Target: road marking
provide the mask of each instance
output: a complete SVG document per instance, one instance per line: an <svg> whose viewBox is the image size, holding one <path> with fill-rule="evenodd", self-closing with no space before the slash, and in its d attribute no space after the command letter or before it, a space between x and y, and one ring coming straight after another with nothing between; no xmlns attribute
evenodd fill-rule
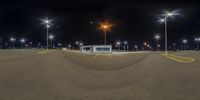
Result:
<svg viewBox="0 0 200 100"><path fill-rule="evenodd" d="M51 51L47 50L43 50L45 51L39 51L38 54L40 55L45 54Z"/></svg>
<svg viewBox="0 0 200 100"><path fill-rule="evenodd" d="M105 56L112 57L112 55L110 54L95 54L94 58L95 57L100 56Z"/></svg>
<svg viewBox="0 0 200 100"><path fill-rule="evenodd" d="M182 56L179 56L171 54L161 54L161 55L166 57L170 59L178 62L187 63L194 62L196 60L194 58Z"/></svg>

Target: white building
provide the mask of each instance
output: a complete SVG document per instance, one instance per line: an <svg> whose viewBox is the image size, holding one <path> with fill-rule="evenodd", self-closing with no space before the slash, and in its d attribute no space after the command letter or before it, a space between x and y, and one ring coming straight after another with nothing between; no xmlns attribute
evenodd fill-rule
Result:
<svg viewBox="0 0 200 100"><path fill-rule="evenodd" d="M111 53L112 51L112 46L110 45L91 45L87 46L81 46L81 47L80 51L83 52L97 53Z"/></svg>

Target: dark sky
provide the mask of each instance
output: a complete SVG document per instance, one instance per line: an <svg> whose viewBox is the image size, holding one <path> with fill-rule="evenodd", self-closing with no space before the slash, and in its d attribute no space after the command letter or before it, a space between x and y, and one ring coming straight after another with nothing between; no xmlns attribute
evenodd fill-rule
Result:
<svg viewBox="0 0 200 100"><path fill-rule="evenodd" d="M56 40L59 42L65 42L69 43L78 40L83 41L88 44L103 44L103 32L99 28L99 23L105 20L111 22L113 26L108 33L108 43L112 43L118 40L126 40L133 44L142 44L143 41L151 42L155 41L153 40L154 34L159 33L162 35L162 42L164 38L164 25L157 22L161 14L166 10L172 11L173 10L179 10L181 15L173 18L170 18L168 22L169 36L169 42L180 42L182 38L186 38L192 42L195 36L200 36L200 3L196 1L155 1L149 1L145 0L141 1L126 1L128 0L114 1L109 0L105 1L81 1L75 0L67 1L42 1L28 0L26 1L16 1L4 2L0 3L0 37L4 38L4 41L8 39L10 36L14 36L18 38L24 37L35 42L44 42L45 40L46 31L44 25L42 25L40 19L47 17L53 19L53 25L50 30L50 33L56 35ZM90 23L92 20L93 24Z"/></svg>

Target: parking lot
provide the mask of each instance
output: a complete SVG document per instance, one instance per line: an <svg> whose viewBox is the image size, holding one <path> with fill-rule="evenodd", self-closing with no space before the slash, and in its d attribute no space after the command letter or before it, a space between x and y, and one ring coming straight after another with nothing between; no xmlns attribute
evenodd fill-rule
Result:
<svg viewBox="0 0 200 100"><path fill-rule="evenodd" d="M0 100L103 100L173 100L200 100L200 86L199 88L200 80L200 52L196 51L169 52L171 54L190 57L195 59L195 61L187 63L178 62L161 55L163 52L148 52L112 54L85 54L77 52L63 51L58 50L48 51L40 50L17 49L13 50L0 50Z"/></svg>

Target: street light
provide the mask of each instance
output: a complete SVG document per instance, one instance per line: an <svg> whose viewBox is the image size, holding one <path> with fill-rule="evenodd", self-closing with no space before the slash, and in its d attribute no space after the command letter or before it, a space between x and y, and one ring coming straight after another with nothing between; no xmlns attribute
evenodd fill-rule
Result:
<svg viewBox="0 0 200 100"><path fill-rule="evenodd" d="M107 36L106 38L107 32L110 28L111 26L108 22L105 22L100 24L101 25L101 29L105 30L104 31L104 45L106 45L107 39L106 41Z"/></svg>
<svg viewBox="0 0 200 100"><path fill-rule="evenodd" d="M120 52L120 47L121 43L122 42L118 41L116 43L118 46Z"/></svg>
<svg viewBox="0 0 200 100"><path fill-rule="evenodd" d="M124 41L124 53L126 49L128 49L127 43L128 45L128 42L126 41ZM126 47L126 46L127 46L127 47Z"/></svg>
<svg viewBox="0 0 200 100"><path fill-rule="evenodd" d="M150 48L150 45L148 43L147 47Z"/></svg>
<svg viewBox="0 0 200 100"><path fill-rule="evenodd" d="M75 43L77 47L78 50L79 48L79 42L77 40Z"/></svg>
<svg viewBox="0 0 200 100"><path fill-rule="evenodd" d="M17 40L13 37L11 37L10 40L12 44L12 47L14 47L14 42Z"/></svg>
<svg viewBox="0 0 200 100"><path fill-rule="evenodd" d="M49 39L51 42L51 46L53 49L53 40L55 36L53 35L49 35Z"/></svg>
<svg viewBox="0 0 200 100"><path fill-rule="evenodd" d="M83 46L83 43L81 42L78 44L81 46Z"/></svg>
<svg viewBox="0 0 200 100"><path fill-rule="evenodd" d="M52 40L54 39L54 35L49 35L49 39Z"/></svg>
<svg viewBox="0 0 200 100"><path fill-rule="evenodd" d="M134 47L137 52L138 47L136 44Z"/></svg>
<svg viewBox="0 0 200 100"><path fill-rule="evenodd" d="M79 43L78 41L75 42L77 46Z"/></svg>
<svg viewBox="0 0 200 100"><path fill-rule="evenodd" d="M157 43L156 42L157 48L157 52L159 50L159 46L158 42L160 39L160 35L158 34L156 34L154 38L155 38Z"/></svg>
<svg viewBox="0 0 200 100"><path fill-rule="evenodd" d="M173 48L175 52L176 50L176 43L173 43Z"/></svg>
<svg viewBox="0 0 200 100"><path fill-rule="evenodd" d="M168 48L167 44L168 46L167 41L167 19L168 17L172 17L180 14L177 13L177 10L170 12L166 11L164 15L163 13L164 18L159 20L161 21L159 22L164 22L165 24L165 54L168 54L168 50L167 46Z"/></svg>
<svg viewBox="0 0 200 100"><path fill-rule="evenodd" d="M144 44L144 50L147 50L147 42L142 43Z"/></svg>
<svg viewBox="0 0 200 100"><path fill-rule="evenodd" d="M68 45L68 49L70 50L71 49L71 45L69 43Z"/></svg>
<svg viewBox="0 0 200 100"><path fill-rule="evenodd" d="M46 40L47 38L46 43L47 48L46 48L48 51L48 42L49 34L48 36L49 32L48 34L49 30L49 29L52 24L51 22L53 21L47 18L43 19L42 20L43 24L47 25L46 26L47 31L46 29L47 33L47 35Z"/></svg>
<svg viewBox="0 0 200 100"><path fill-rule="evenodd" d="M185 39L182 40L182 41L184 45L184 49L185 51L185 46L188 41Z"/></svg>
<svg viewBox="0 0 200 100"><path fill-rule="evenodd" d="M20 41L22 45L22 49L24 45L24 43L27 41L23 38L21 38Z"/></svg>
<svg viewBox="0 0 200 100"><path fill-rule="evenodd" d="M22 43L26 42L25 41L25 39L23 38L19 41Z"/></svg>
<svg viewBox="0 0 200 100"><path fill-rule="evenodd" d="M1 36L0 38L0 48L2 48L1 42L2 40Z"/></svg>
<svg viewBox="0 0 200 100"><path fill-rule="evenodd" d="M197 50L199 50L199 47L200 37L196 37L198 38L195 38L195 40L197 43Z"/></svg>

